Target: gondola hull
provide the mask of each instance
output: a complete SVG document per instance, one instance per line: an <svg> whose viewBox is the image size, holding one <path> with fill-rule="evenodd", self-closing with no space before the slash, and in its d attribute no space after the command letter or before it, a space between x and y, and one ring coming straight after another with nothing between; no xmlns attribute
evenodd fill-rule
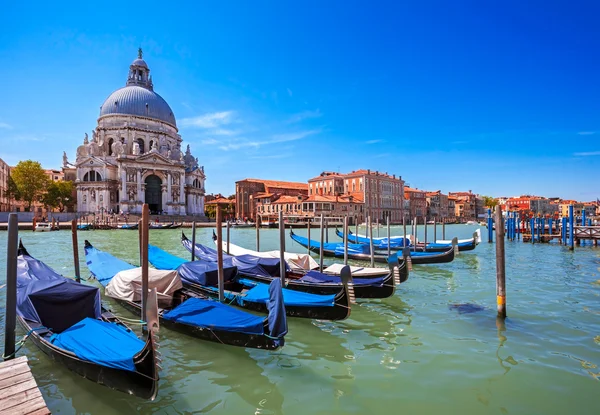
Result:
<svg viewBox="0 0 600 415"><path fill-rule="evenodd" d="M181 323L162 318L159 314L160 325L174 331L208 341L240 347L270 350L277 350L279 346L276 340L264 335L256 335L238 332L227 331L196 326ZM140 304L119 299L114 299L135 315L139 315L141 308ZM265 332L268 332L266 321L263 325Z"/></svg>
<svg viewBox="0 0 600 415"><path fill-rule="evenodd" d="M292 317L328 320L343 320L349 317L351 309L349 297L346 289L340 290L338 286L338 293L335 297L335 301L333 306L314 306L310 307L289 305L285 304L286 315ZM239 296L240 301L235 302L235 304L246 309L264 313L268 313L266 303L243 301L243 296ZM189 289L200 294L213 298L218 298L218 291L196 284L184 283L184 286ZM236 292L231 292L231 296L236 296Z"/></svg>
<svg viewBox="0 0 600 415"><path fill-rule="evenodd" d="M411 256L412 264L418 265L421 264L425 264L448 263L454 261L455 250L452 248L442 253L424 256ZM348 253L348 258L353 260L364 261L370 261L372 256L365 254L360 254ZM376 253L373 256L375 263L388 263L388 256ZM323 256L343 258L344 255L331 250L323 249ZM311 246L310 250L318 254L320 253L319 247ZM306 248L307 245L295 240Z"/></svg>
<svg viewBox="0 0 600 415"><path fill-rule="evenodd" d="M55 346L38 331L33 331L29 337L38 348L51 358L81 376L101 385L145 399L153 400L156 396L158 389L158 376L155 361L155 354L152 336L149 336L144 347L134 360L136 372L117 369L104 366L80 359L76 355ZM33 327L25 320L21 316L17 316L18 321L24 330L29 332Z"/></svg>

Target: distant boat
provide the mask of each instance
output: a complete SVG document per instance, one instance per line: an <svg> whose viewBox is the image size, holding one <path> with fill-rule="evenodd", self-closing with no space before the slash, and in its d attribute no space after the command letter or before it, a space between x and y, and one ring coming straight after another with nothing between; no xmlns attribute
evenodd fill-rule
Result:
<svg viewBox="0 0 600 415"><path fill-rule="evenodd" d="M477 225L479 224L475 221L468 221L464 224L469 225Z"/></svg>
<svg viewBox="0 0 600 415"><path fill-rule="evenodd" d="M54 230L52 227L51 223L47 222L43 222L41 223L37 223L35 229L36 232L48 232Z"/></svg>
<svg viewBox="0 0 600 415"><path fill-rule="evenodd" d="M86 231L91 229L91 224L78 224L77 227L78 230L81 230Z"/></svg>
<svg viewBox="0 0 600 415"><path fill-rule="evenodd" d="M134 224L125 224L118 226L118 229L134 230L138 229L138 224L136 223Z"/></svg>

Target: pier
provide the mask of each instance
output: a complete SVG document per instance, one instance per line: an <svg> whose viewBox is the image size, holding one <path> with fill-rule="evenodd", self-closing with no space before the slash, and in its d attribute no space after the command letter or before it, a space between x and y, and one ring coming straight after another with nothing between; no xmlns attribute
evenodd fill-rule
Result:
<svg viewBox="0 0 600 415"><path fill-rule="evenodd" d="M26 356L22 356L17 358L0 363L0 415L8 414L15 415L43 415L51 413L47 407L45 402L28 365L28 360Z"/></svg>

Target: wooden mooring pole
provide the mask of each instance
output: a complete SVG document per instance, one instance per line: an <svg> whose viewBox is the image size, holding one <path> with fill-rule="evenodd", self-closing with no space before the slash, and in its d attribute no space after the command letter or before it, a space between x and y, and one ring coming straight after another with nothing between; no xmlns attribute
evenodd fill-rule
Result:
<svg viewBox="0 0 600 415"><path fill-rule="evenodd" d="M348 265L348 217L347 214L344 218L343 230L344 236L344 265Z"/></svg>
<svg viewBox="0 0 600 415"><path fill-rule="evenodd" d="M387 252L388 258L390 257L391 253L390 238L391 238L390 219L389 214L386 219L387 219Z"/></svg>
<svg viewBox="0 0 600 415"><path fill-rule="evenodd" d="M286 272L285 251L285 226L283 214L283 210L279 210L279 231L280 253L280 272L281 284L283 288L285 285Z"/></svg>
<svg viewBox="0 0 600 415"><path fill-rule="evenodd" d="M496 275L497 301L497 307L498 317L502 318L506 318L506 297L505 274L505 254L504 231L504 226L502 212L498 205L496 208Z"/></svg>
<svg viewBox="0 0 600 415"><path fill-rule="evenodd" d="M372 223L371 216L368 217L368 222L369 232L371 236L370 239L370 266L373 267L374 267L374 251L373 240Z"/></svg>
<svg viewBox="0 0 600 415"><path fill-rule="evenodd" d="M492 213L491 209L488 209L487 213L488 215L488 222L487 220L488 226L488 241L489 243L493 243L493 220Z"/></svg>
<svg viewBox="0 0 600 415"><path fill-rule="evenodd" d="M141 245L142 249L141 254L142 288L141 299L142 317L142 321L147 322L148 290L149 287L148 282L149 267L148 269L148 254L149 232L149 205L145 202L142 209L142 229L141 233L142 237Z"/></svg>
<svg viewBox="0 0 600 415"><path fill-rule="evenodd" d="M192 223L192 244L191 257L191 261L194 261L195 259L195 253L196 229L196 223L194 220ZM218 206L217 204L217 208L218 210Z"/></svg>
<svg viewBox="0 0 600 415"><path fill-rule="evenodd" d="M7 287L6 298L5 321L5 335L4 360L9 360L14 358L16 344L15 343L16 316L17 296L17 267L18 245L18 214L10 212L8 224L6 280Z"/></svg>
<svg viewBox="0 0 600 415"><path fill-rule="evenodd" d="M569 250L574 250L574 214L573 209L574 209L573 205L569 205Z"/></svg>
<svg viewBox="0 0 600 415"><path fill-rule="evenodd" d="M311 243L310 245L311 237L311 221L309 217L308 221L307 232L308 246L307 251L308 251L307 253L310 257L311 251Z"/></svg>
<svg viewBox="0 0 600 415"><path fill-rule="evenodd" d="M222 214L221 210L217 204L216 220L217 230L217 255L218 277L218 297L220 302L224 302L224 282L223 259L223 255L222 232Z"/></svg>
<svg viewBox="0 0 600 415"><path fill-rule="evenodd" d="M261 217L257 216L255 224L256 226L256 251L259 252L260 250L260 218Z"/></svg>
<svg viewBox="0 0 600 415"><path fill-rule="evenodd" d="M404 214L402 219L403 225L403 231L404 235L403 244L403 248L407 246L407 244L406 223L405 217Z"/></svg>
<svg viewBox="0 0 600 415"><path fill-rule="evenodd" d="M325 215L321 214L320 219L320 235L319 256L319 269L322 273L323 268L324 244L324 216Z"/></svg>
<svg viewBox="0 0 600 415"><path fill-rule="evenodd" d="M226 252L229 256L230 250L230 222L228 219L226 226Z"/></svg>
<svg viewBox="0 0 600 415"><path fill-rule="evenodd" d="M73 254L74 264L75 277L77 282L80 282L80 272L79 255L78 248L77 225L77 219L73 219L71 223L72 237Z"/></svg>

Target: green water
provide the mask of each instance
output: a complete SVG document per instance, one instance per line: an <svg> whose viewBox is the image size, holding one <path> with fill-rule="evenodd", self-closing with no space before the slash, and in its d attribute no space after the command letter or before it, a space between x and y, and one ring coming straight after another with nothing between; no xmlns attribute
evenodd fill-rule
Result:
<svg viewBox="0 0 600 415"><path fill-rule="evenodd" d="M587 246L571 252L557 245L506 243L508 318L504 326L497 324L495 308L495 245L483 242L473 252L460 254L451 264L416 266L407 282L400 287L393 298L358 302L350 318L342 322L290 319L286 346L277 353L238 348L201 341L162 328L160 335L163 368L157 400L148 402L96 385L55 364L30 342L18 353L29 357L32 370L52 413L126 414L131 413L183 414L188 413L233 414L512 414L600 414L600 249ZM72 275L71 232L34 233L29 231L20 233L30 253L66 275ZM131 261L137 261L137 231L92 231L79 233L83 256L83 238L88 238L94 245ZM190 255L179 245L179 231L150 231L151 243L186 257ZM232 242L253 249L255 230L238 229L231 232ZM277 249L277 230L261 231L261 249ZM476 226L456 225L446 227L446 236L470 237ZM6 232L0 232L0 279L5 280ZM449 305L469 302L486 308L482 311L461 314ZM211 229L198 230L198 241L209 245ZM286 250L300 252L304 250L288 238ZM113 303L115 312L129 317L133 316ZM81 266L83 276L89 275L82 257ZM393 228L394 235L402 233L400 228ZM330 241L338 240L330 230ZM5 290L0 291L4 303Z"/></svg>

